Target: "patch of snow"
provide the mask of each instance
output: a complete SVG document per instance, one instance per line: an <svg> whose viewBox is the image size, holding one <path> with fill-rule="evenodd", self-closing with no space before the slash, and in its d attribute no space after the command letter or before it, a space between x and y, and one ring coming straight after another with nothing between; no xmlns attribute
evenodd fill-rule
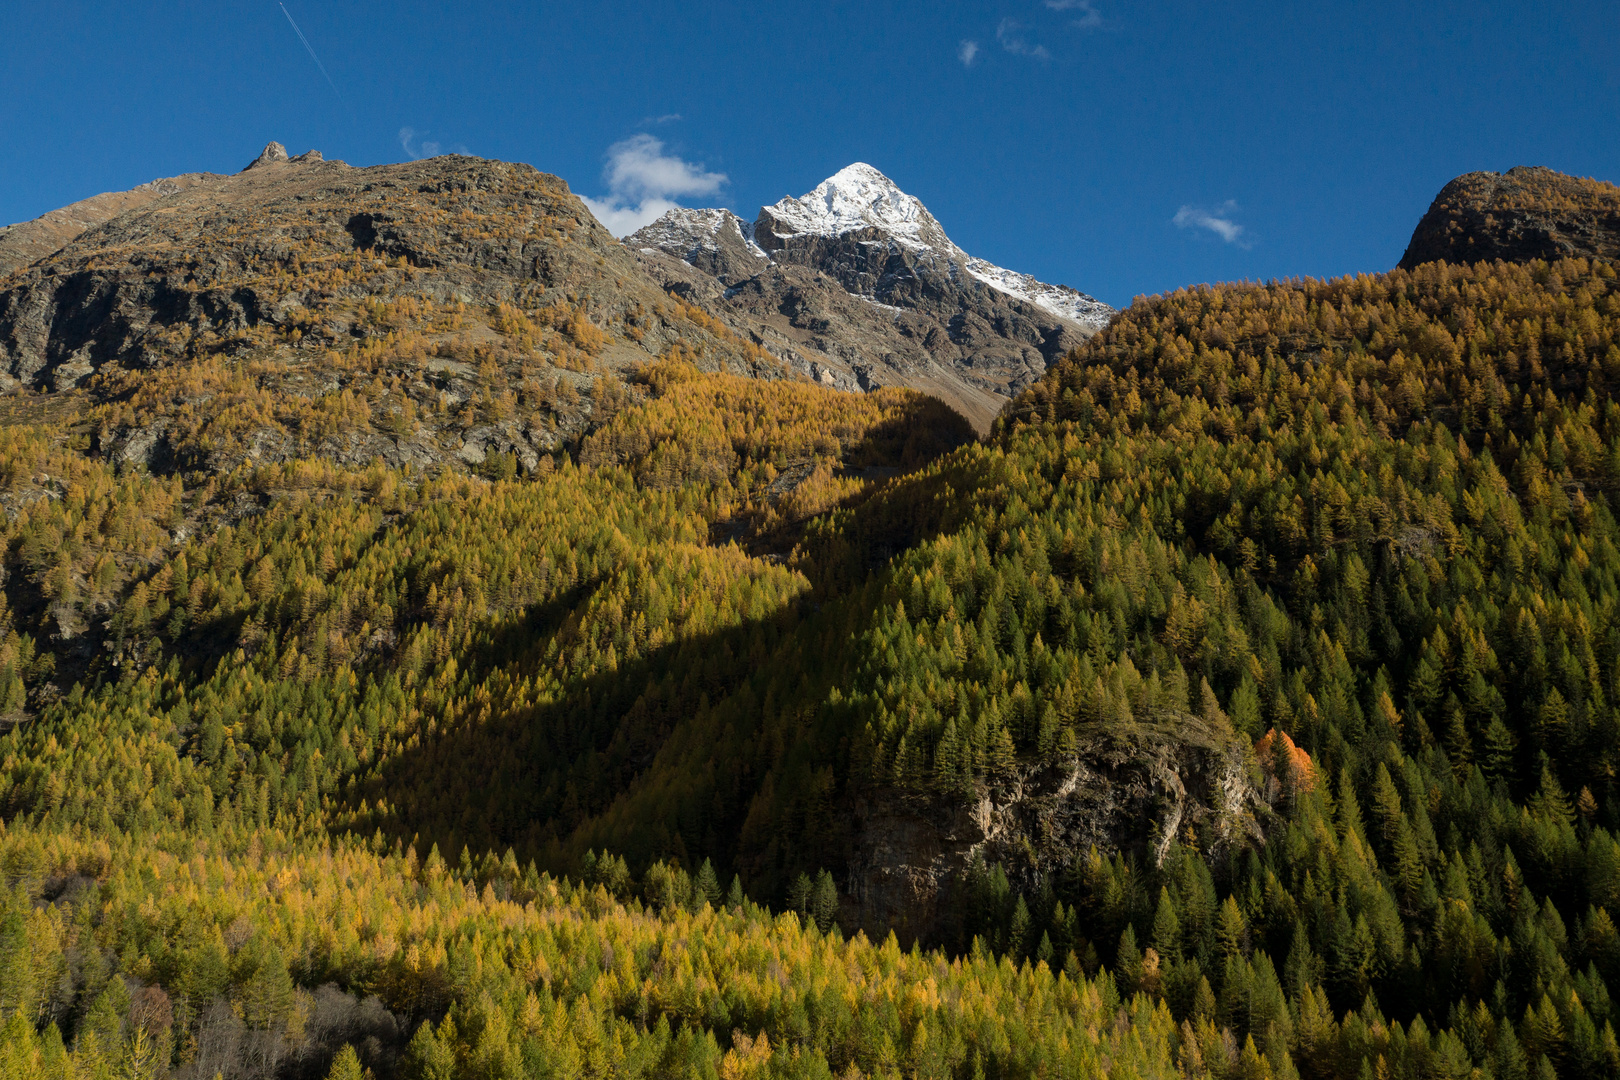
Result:
<svg viewBox="0 0 1620 1080"><path fill-rule="evenodd" d="M872 306L890 312L896 320L906 309L896 306L882 303L870 295L853 293L845 293L855 299L860 300Z"/></svg>
<svg viewBox="0 0 1620 1080"><path fill-rule="evenodd" d="M1098 329L1103 328L1116 312L1112 307L1068 286L1047 284L1028 275L996 266L982 259L968 256L966 264L968 274L992 288L1030 303L1056 316Z"/></svg>
<svg viewBox="0 0 1620 1080"><path fill-rule="evenodd" d="M768 254L760 246L755 239L755 222L745 221L736 218L739 231L749 249L755 254L763 258L769 258Z"/></svg>

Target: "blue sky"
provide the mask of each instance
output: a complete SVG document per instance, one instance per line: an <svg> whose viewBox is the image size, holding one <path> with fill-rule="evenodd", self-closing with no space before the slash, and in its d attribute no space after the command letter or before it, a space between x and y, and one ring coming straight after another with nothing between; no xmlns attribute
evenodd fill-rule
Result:
<svg viewBox="0 0 1620 1080"><path fill-rule="evenodd" d="M867 160L925 202L965 250L1124 305L1132 296L1199 282L1375 271L1392 267L1435 192L1457 173L1532 163L1620 182L1620 10L1612 0L1550 4L1379 2L1304 5L1083 0L703 4L286 2L330 79L324 77L276 2L4 3L0 55L0 222L22 220L85 196L187 171L236 171L270 138L362 165L451 150L532 163L606 206L728 205L750 219L760 204L805 191L850 161Z"/></svg>

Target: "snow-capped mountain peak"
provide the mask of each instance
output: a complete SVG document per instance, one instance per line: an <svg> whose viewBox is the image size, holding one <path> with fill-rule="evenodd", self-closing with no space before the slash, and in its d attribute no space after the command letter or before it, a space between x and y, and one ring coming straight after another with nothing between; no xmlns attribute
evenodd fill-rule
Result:
<svg viewBox="0 0 1620 1080"><path fill-rule="evenodd" d="M920 201L904 192L878 169L858 161L838 171L804 196L786 198L763 210L772 220L774 234L784 237L804 234L834 237L862 228L877 227L903 246L917 250L955 250L942 228Z"/></svg>
<svg viewBox="0 0 1620 1080"><path fill-rule="evenodd" d="M856 161L804 193L762 208L751 226L727 210L675 209L623 240L671 294L703 299L732 326L796 371L844 391L905 385L935 395L987 432L1002 406L1055 362L1105 326L1115 313L1111 307L1067 286L1049 284L969 255L954 244L926 206L868 163Z"/></svg>
<svg viewBox="0 0 1620 1080"><path fill-rule="evenodd" d="M972 281L1032 305L1060 319L1092 330L1104 327L1115 312L1110 306L1067 286L1049 284L969 255L954 244L927 208L873 166L859 161L843 168L801 197L787 197L763 209L752 226L725 210L673 209L654 223L625 240L634 246L655 248L720 276L729 285L753 275L764 262L820 260L822 244L803 242L822 238L834 240L862 230L876 230L877 238L859 240L862 245L889 243L906 254L904 258L952 282ZM864 297L875 282L851 290Z"/></svg>
<svg viewBox="0 0 1620 1080"><path fill-rule="evenodd" d="M804 235L837 237L859 229L876 228L901 247L918 255L939 259L958 267L970 277L1004 294L1026 301L1057 317L1100 329L1114 313L1113 308L1067 286L1045 284L1028 275L1005 269L965 253L951 241L940 224L919 200L903 191L878 169L859 161L840 170L803 197L784 199L763 210L756 228L771 234L764 238L767 247Z"/></svg>

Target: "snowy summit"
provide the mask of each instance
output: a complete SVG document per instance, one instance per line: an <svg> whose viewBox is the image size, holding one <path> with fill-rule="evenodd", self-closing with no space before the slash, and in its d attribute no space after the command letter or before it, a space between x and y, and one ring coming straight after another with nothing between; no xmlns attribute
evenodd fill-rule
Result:
<svg viewBox="0 0 1620 1080"><path fill-rule="evenodd" d="M766 255L798 236L837 238L860 230L875 229L882 237L869 242L889 241L925 262L944 263L941 269L954 279L963 274L1009 296L1028 302L1052 315L1090 329L1101 329L1116 312L1108 305L1067 286L1049 284L969 255L951 241L938 221L919 200L903 191L879 169L859 161L843 168L801 197L789 197L761 210L758 221L751 226L726 210L672 210L630 239L672 252L686 245L693 253L712 249L720 237L731 232L753 252Z"/></svg>
<svg viewBox="0 0 1620 1080"><path fill-rule="evenodd" d="M787 197L762 212L774 219L777 235L803 234L837 236L863 228L878 228L903 246L919 251L957 252L938 222L920 201L902 191L887 176L868 164L856 162L829 177L808 194L798 198Z"/></svg>

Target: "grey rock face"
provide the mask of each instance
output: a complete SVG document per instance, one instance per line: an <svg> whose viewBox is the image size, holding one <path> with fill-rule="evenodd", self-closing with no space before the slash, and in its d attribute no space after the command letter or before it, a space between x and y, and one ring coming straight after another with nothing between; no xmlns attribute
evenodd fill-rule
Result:
<svg viewBox="0 0 1620 1080"><path fill-rule="evenodd" d="M730 286L746 280L761 272L769 264L769 257L752 240L753 227L726 209L678 209L670 211L626 240L627 246L657 250L673 256L711 275L724 285Z"/></svg>

